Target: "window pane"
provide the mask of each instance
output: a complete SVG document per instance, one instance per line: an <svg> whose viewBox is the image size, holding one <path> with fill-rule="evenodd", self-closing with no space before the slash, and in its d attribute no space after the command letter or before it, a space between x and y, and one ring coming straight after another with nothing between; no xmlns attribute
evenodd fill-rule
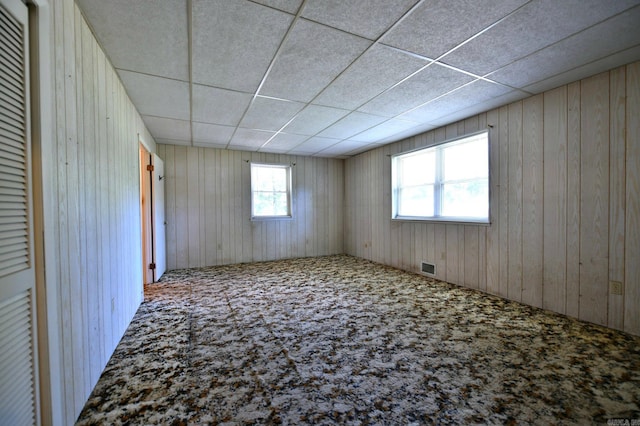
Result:
<svg viewBox="0 0 640 426"><path fill-rule="evenodd" d="M252 169L253 176L254 190L263 191L287 191L287 172L285 168L263 167L258 167L254 166Z"/></svg>
<svg viewBox="0 0 640 426"><path fill-rule="evenodd" d="M444 169L443 180L446 181L480 178L484 178L488 176L488 148L486 136L482 138L474 138L471 142L457 144L444 148L442 152Z"/></svg>
<svg viewBox="0 0 640 426"><path fill-rule="evenodd" d="M400 159L400 181L399 183L402 187L429 184L435 183L435 172L436 174L435 162L436 156L435 151L430 151L425 153L409 155Z"/></svg>
<svg viewBox="0 0 640 426"><path fill-rule="evenodd" d="M489 207L488 202L488 180L483 179L475 181L443 185L442 216L462 217L483 218L488 218Z"/></svg>
<svg viewBox="0 0 640 426"><path fill-rule="evenodd" d="M290 167L286 166L251 164L251 170L252 192L252 217L291 216L290 197Z"/></svg>
<svg viewBox="0 0 640 426"><path fill-rule="evenodd" d="M411 216L415 217L420 216L434 216L434 189L433 185L426 185L426 186L403 189L398 189L398 209L397 214L400 216Z"/></svg>

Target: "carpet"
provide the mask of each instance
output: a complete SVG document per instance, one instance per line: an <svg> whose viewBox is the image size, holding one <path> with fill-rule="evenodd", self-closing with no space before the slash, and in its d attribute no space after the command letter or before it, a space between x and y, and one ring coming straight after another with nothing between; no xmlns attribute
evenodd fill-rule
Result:
<svg viewBox="0 0 640 426"><path fill-rule="evenodd" d="M145 299L103 373L79 417L77 425L198 424L368 425L469 424L600 424L619 420L640 421L640 338L422 276L345 255L170 271L159 282L145 287Z"/></svg>

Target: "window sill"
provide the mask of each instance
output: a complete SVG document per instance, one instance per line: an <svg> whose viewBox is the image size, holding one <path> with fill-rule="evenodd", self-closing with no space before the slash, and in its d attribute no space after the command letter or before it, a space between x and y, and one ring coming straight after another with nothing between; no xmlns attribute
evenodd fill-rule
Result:
<svg viewBox="0 0 640 426"><path fill-rule="evenodd" d="M258 216L256 217L251 217L251 222L258 221L256 222L265 221L282 221L293 220L293 216Z"/></svg>
<svg viewBox="0 0 640 426"><path fill-rule="evenodd" d="M390 219L393 221L402 222L431 223L438 224L472 225L485 226L489 227L491 224L489 220L479 219L476 220L467 218L444 218L436 217L438 218L414 217L395 217Z"/></svg>

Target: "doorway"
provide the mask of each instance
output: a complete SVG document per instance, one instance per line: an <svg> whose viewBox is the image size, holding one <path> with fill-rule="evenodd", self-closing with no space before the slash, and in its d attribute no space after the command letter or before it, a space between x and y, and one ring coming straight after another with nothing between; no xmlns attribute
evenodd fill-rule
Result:
<svg viewBox="0 0 640 426"><path fill-rule="evenodd" d="M142 232L143 284L149 284L158 281L166 270L164 192L164 162L155 154L151 154L141 142L139 151L140 163L140 196Z"/></svg>

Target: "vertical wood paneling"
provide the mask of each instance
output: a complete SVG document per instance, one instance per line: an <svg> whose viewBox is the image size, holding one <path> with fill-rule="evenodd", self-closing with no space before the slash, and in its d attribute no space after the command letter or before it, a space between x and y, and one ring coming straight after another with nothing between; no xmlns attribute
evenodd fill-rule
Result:
<svg viewBox="0 0 640 426"><path fill-rule="evenodd" d="M609 186L609 73L604 73L582 81L581 114L581 189L586 192L581 198L580 257L580 311L579 318L592 322L605 325L607 321L608 293L608 264Z"/></svg>
<svg viewBox="0 0 640 426"><path fill-rule="evenodd" d="M302 257L342 253L345 178L343 160L320 158L310 158L203 148L159 145L158 153L165 162L166 171L167 227L167 243L168 263L171 269L268 260L290 257ZM293 219L280 221L250 221L250 161L272 163L293 164Z"/></svg>
<svg viewBox="0 0 640 426"><path fill-rule="evenodd" d="M500 166L499 155L500 151L499 147L500 141L498 129L499 123L498 110L494 110L487 113L487 122L490 127L489 134L490 154L490 225L486 231L487 261L487 276L486 291L493 294L499 294L499 266L500 262L499 235L500 222L498 212L499 208L500 190Z"/></svg>
<svg viewBox="0 0 640 426"><path fill-rule="evenodd" d="M508 162L509 166L508 173L508 272L507 297L512 300L521 301L522 297L522 283L523 223L523 135L523 102L516 102L508 106L509 122L509 141Z"/></svg>
<svg viewBox="0 0 640 426"><path fill-rule="evenodd" d="M53 148L56 176L43 177L57 182L52 222L56 224L56 254L45 253L45 257L55 257L57 266L55 287L48 290L57 293L61 323L48 325L57 328L61 340L53 345L61 348L61 398L64 402L61 412L65 424L73 424L142 299L142 271L138 161L138 133L144 134L150 149L155 147L118 78L72 0L51 3L54 68L53 83L55 136Z"/></svg>
<svg viewBox="0 0 640 426"><path fill-rule="evenodd" d="M581 162L581 152L580 141L581 137L580 82L567 85L568 101L567 178L566 226L567 230L566 271L566 293L568 297L566 301L566 314L575 317L579 317L580 271L580 225L581 221L580 208L581 189L580 184Z"/></svg>
<svg viewBox="0 0 640 426"><path fill-rule="evenodd" d="M586 320L640 334L640 229L638 197L639 187L640 64L636 63L600 75L564 86L354 157L345 162L345 225L344 246L346 252L412 271L419 271L421 259L436 263L438 278ZM426 146L453 136L478 130L490 124L490 226L460 225L391 221L390 164L388 156L415 147ZM623 282L624 295L609 295L609 280ZM383 164L381 179L376 179L376 164Z"/></svg>
<svg viewBox="0 0 640 426"><path fill-rule="evenodd" d="M523 203L522 242L523 273L522 302L538 307L542 307L543 274L543 154L543 96L539 95L525 100L523 104L523 185L522 191Z"/></svg>
<svg viewBox="0 0 640 426"><path fill-rule="evenodd" d="M543 292L543 308L564 313L566 300L566 238L567 234L566 227L567 177L567 90L564 86L544 94L544 246L544 267L543 278L545 285Z"/></svg>
<svg viewBox="0 0 640 426"><path fill-rule="evenodd" d="M508 269L510 256L508 243L509 239L509 154L510 147L509 144L509 107L506 106L499 109L499 118L498 131L500 135L499 152L500 175L499 176L500 181L499 188L500 194L498 207L499 239L499 248L500 254L498 282L498 295L505 297L508 295Z"/></svg>
<svg viewBox="0 0 640 426"><path fill-rule="evenodd" d="M625 161L626 137L626 118L625 114L626 92L626 71L624 67L610 72L610 92L609 105L610 123L609 133L610 141L609 154L610 168L609 195L610 199L609 208L609 275L608 279L615 282L624 283L625 214L626 198L626 166ZM610 327L622 330L624 329L624 295L609 294L608 315L607 323Z"/></svg>
<svg viewBox="0 0 640 426"><path fill-rule="evenodd" d="M625 275L624 330L635 335L640 335L640 261L640 205L640 79L640 63L637 62L628 66L626 70L627 77L626 126L627 143L626 156L626 216L625 230L626 234L625 243Z"/></svg>

